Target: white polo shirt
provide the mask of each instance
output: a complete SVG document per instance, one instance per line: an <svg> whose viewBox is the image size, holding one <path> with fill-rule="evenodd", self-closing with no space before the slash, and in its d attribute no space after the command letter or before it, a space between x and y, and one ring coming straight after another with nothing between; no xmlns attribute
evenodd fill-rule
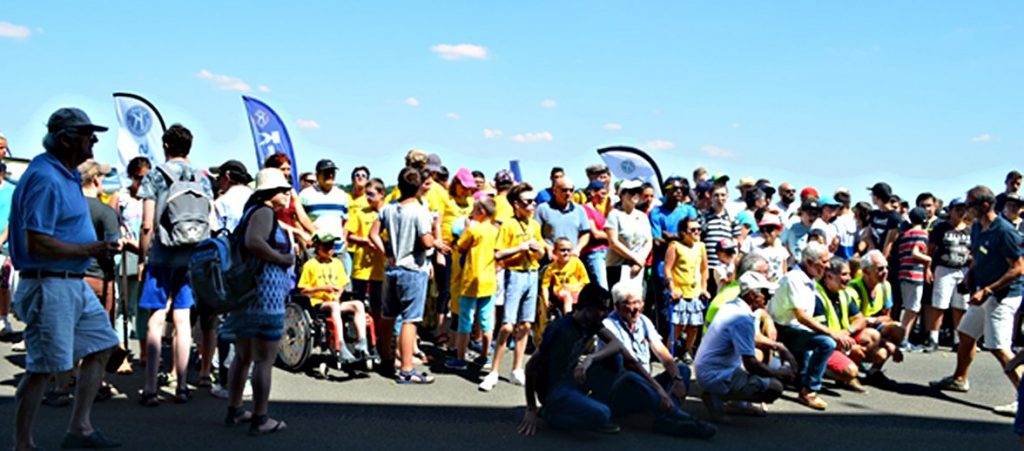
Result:
<svg viewBox="0 0 1024 451"><path fill-rule="evenodd" d="M815 281L810 278L801 267L797 266L786 274L780 281L780 285L774 296L768 304L768 312L776 324L785 325L810 330L797 321L792 309L797 308L806 312L809 316L813 316L815 305Z"/></svg>

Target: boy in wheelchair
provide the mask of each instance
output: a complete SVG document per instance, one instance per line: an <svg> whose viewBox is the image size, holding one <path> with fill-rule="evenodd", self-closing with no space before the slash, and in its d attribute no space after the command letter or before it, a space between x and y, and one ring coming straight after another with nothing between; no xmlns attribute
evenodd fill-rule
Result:
<svg viewBox="0 0 1024 451"><path fill-rule="evenodd" d="M334 257L335 242L339 239L329 233L318 231L313 238L316 257L304 263L298 284L301 294L309 297L310 306L330 313L329 327L333 327L333 338L332 349L336 354L339 366L357 362L365 358L368 351L366 335L367 324L364 304L362 300L341 301L345 286L349 284L349 279L342 262ZM357 342L354 346L355 356L343 343L343 330L342 313L353 312L353 320L356 331Z"/></svg>

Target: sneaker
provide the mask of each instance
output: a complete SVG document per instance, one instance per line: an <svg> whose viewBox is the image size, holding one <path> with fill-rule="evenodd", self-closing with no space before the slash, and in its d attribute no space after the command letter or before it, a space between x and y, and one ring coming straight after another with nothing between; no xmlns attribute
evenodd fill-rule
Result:
<svg viewBox="0 0 1024 451"><path fill-rule="evenodd" d="M0 318L0 336L4 336L13 333L13 328L10 319L6 316Z"/></svg>
<svg viewBox="0 0 1024 451"><path fill-rule="evenodd" d="M693 357L690 352L685 352L682 357L681 362L687 365L692 365L694 361Z"/></svg>
<svg viewBox="0 0 1024 451"><path fill-rule="evenodd" d="M921 347L922 352L927 353L933 353L938 351L938 343L937 343L929 338Z"/></svg>
<svg viewBox="0 0 1024 451"><path fill-rule="evenodd" d="M517 369L512 371L511 376L511 381L514 385L525 386L526 380L525 371L522 369Z"/></svg>
<svg viewBox="0 0 1024 451"><path fill-rule="evenodd" d="M922 348L909 342L910 341L904 341L900 346L901 350L906 353L912 353L921 352Z"/></svg>
<svg viewBox="0 0 1024 451"><path fill-rule="evenodd" d="M968 380L959 380L952 376L947 376L947 377L928 383L932 387L941 390L961 392L965 393L969 391L970 385Z"/></svg>
<svg viewBox="0 0 1024 451"><path fill-rule="evenodd" d="M486 392L490 392L497 384L499 380L499 376L497 372L490 372L484 378L482 382L478 386L479 390Z"/></svg>
<svg viewBox="0 0 1024 451"><path fill-rule="evenodd" d="M11 347L11 352L22 353L26 352L26 347L25 342L26 341L22 340L17 343L13 344Z"/></svg>
<svg viewBox="0 0 1024 451"><path fill-rule="evenodd" d="M229 390L225 387L217 384L210 388L210 394L214 397L220 399L228 399L229 395Z"/></svg>
<svg viewBox="0 0 1024 451"><path fill-rule="evenodd" d="M886 390L894 390L898 384L887 376L880 370L875 371L869 371L864 378L864 383Z"/></svg>
<svg viewBox="0 0 1024 451"><path fill-rule="evenodd" d="M446 360L444 366L449 369L460 371L464 371L468 369L468 365L466 361L462 359L455 358L451 358Z"/></svg>
<svg viewBox="0 0 1024 451"><path fill-rule="evenodd" d="M67 449L104 449L121 447L121 443L103 436L100 430L96 429L92 434L86 435L77 435L69 433L65 436L60 448Z"/></svg>
<svg viewBox="0 0 1024 451"><path fill-rule="evenodd" d="M478 341L471 341L468 346L469 349L473 351L478 353L482 353L483 351L482 342Z"/></svg>
<svg viewBox="0 0 1024 451"><path fill-rule="evenodd" d="M1018 411L1018 402L1015 401L1008 404L999 406L994 406L992 409L993 412L1000 415L1010 417L1015 417Z"/></svg>

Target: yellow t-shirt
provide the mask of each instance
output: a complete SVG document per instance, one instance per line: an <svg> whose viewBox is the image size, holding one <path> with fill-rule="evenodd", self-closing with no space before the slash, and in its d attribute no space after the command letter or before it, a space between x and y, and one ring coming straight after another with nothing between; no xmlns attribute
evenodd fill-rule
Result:
<svg viewBox="0 0 1024 451"><path fill-rule="evenodd" d="M541 284L541 289L546 292L550 288L553 292L557 293L563 289L573 293L579 293L586 284L590 282L589 278L584 265L578 257L572 256L563 266L557 261L548 266L542 279Z"/></svg>
<svg viewBox="0 0 1024 451"><path fill-rule="evenodd" d="M496 222L503 223L513 220L514 216L514 209L508 200L506 195L498 195L493 198L495 205L495 212L494 217Z"/></svg>
<svg viewBox="0 0 1024 451"><path fill-rule="evenodd" d="M688 247L677 241L672 241L670 245L675 251L676 255L675 263L671 269L671 276L673 292L677 292L681 294L684 299L697 299L701 293L701 285L700 281L701 273L700 267L706 251L704 246L700 243L696 243L692 246Z"/></svg>
<svg viewBox="0 0 1024 451"><path fill-rule="evenodd" d="M464 203L460 203L457 198L448 198L442 217L441 230L443 240L450 245L455 242L452 231L452 226L457 220L467 218L473 210L474 204L473 199L468 197L463 200Z"/></svg>
<svg viewBox="0 0 1024 451"><path fill-rule="evenodd" d="M349 244L349 250L352 255L352 279L367 281L384 281L385 256L381 253L372 251L363 246ZM378 216L378 212L365 203L363 207L351 209L348 220L345 227L350 235L365 238L369 236L372 227Z"/></svg>
<svg viewBox="0 0 1024 451"><path fill-rule="evenodd" d="M471 246L464 256L464 260L462 264L462 296L472 298L481 298L495 295L497 285L495 261L494 257L499 231L497 226L489 222L474 224L464 231L458 242L458 247Z"/></svg>
<svg viewBox="0 0 1024 451"><path fill-rule="evenodd" d="M302 289L328 286L340 288L344 288L349 282L349 278L341 261L336 258L332 258L329 262L321 262L318 258L314 258L307 261L303 266L301 275L298 282L298 288ZM334 301L338 298L330 293L322 292L318 292L310 295L310 305L315 306L323 302Z"/></svg>
<svg viewBox="0 0 1024 451"><path fill-rule="evenodd" d="M516 218L502 224L499 231L497 250L505 250L513 248L532 239L539 243L543 243L539 224L531 217L524 221ZM536 252L528 251L519 253L503 260L503 266L509 270L522 271L535 270L539 268L539 261L544 251Z"/></svg>

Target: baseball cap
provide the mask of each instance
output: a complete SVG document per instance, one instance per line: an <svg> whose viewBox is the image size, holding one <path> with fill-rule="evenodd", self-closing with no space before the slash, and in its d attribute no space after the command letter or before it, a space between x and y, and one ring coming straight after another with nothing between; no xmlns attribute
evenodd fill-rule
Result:
<svg viewBox="0 0 1024 451"><path fill-rule="evenodd" d="M476 188L476 182L471 171L467 168L463 167L458 169L454 177L455 180L460 183L463 187L468 188Z"/></svg>
<svg viewBox="0 0 1024 451"><path fill-rule="evenodd" d="M731 178L727 175L723 173L717 173L713 175L712 175L710 179L713 183L722 184L728 183L729 179Z"/></svg>
<svg viewBox="0 0 1024 451"><path fill-rule="evenodd" d="M102 164L93 159L89 159L79 165L78 169L81 175L82 181L91 181L98 177L107 175L113 170L110 164Z"/></svg>
<svg viewBox="0 0 1024 451"><path fill-rule="evenodd" d="M442 167L442 162L440 156L436 154L429 154L427 157L426 169L432 172L440 172Z"/></svg>
<svg viewBox="0 0 1024 451"><path fill-rule="evenodd" d="M330 232L322 230L317 230L313 235L312 239L314 242L325 243L333 242L338 240L339 238Z"/></svg>
<svg viewBox="0 0 1024 451"><path fill-rule="evenodd" d="M337 170L338 168L332 160L328 159L323 159L318 161L315 168L317 173L318 173L330 170Z"/></svg>
<svg viewBox="0 0 1024 451"><path fill-rule="evenodd" d="M872 194L884 200L891 198L892 194L892 189L890 185L884 182L879 182L868 188L868 189Z"/></svg>
<svg viewBox="0 0 1024 451"><path fill-rule="evenodd" d="M771 282L762 274L756 271L748 271L741 276L738 281L740 286L741 293L746 293L757 290L767 289L771 291L777 289L777 284Z"/></svg>
<svg viewBox="0 0 1024 451"><path fill-rule="evenodd" d="M719 240L716 250L717 252L734 250L737 248L737 244L735 240L731 238L726 238Z"/></svg>
<svg viewBox="0 0 1024 451"><path fill-rule="evenodd" d="M819 198L818 201L821 206L834 207L842 205L832 197L827 195Z"/></svg>
<svg viewBox="0 0 1024 451"><path fill-rule="evenodd" d="M739 182L736 188L741 189L755 186L756 183L754 177L742 177Z"/></svg>
<svg viewBox="0 0 1024 451"><path fill-rule="evenodd" d="M598 180L593 180L586 186L585 191L591 191L600 190L606 188L606 183L602 181Z"/></svg>
<svg viewBox="0 0 1024 451"><path fill-rule="evenodd" d="M712 190L714 186L714 182L706 180L696 184L695 191L699 193L708 192Z"/></svg>
<svg viewBox="0 0 1024 451"><path fill-rule="evenodd" d="M800 209L802 211L812 210L813 211L820 211L821 206L817 200L810 199L802 203Z"/></svg>
<svg viewBox="0 0 1024 451"><path fill-rule="evenodd" d="M510 170L506 169L502 169L497 172L494 177L495 183L508 182L515 182L514 174Z"/></svg>
<svg viewBox="0 0 1024 451"><path fill-rule="evenodd" d="M758 227L782 227L782 223L778 215L770 213L765 213L762 217L761 221L758 223Z"/></svg>
<svg viewBox="0 0 1024 451"><path fill-rule="evenodd" d="M915 225L924 224L927 214L927 213L923 208L919 207L915 207L908 212L908 217L911 223Z"/></svg>
<svg viewBox="0 0 1024 451"><path fill-rule="evenodd" d="M594 176L605 173L610 172L607 166L603 164L593 164L585 168L585 171L588 176Z"/></svg>
<svg viewBox="0 0 1024 451"><path fill-rule="evenodd" d="M53 133L58 131L72 128L81 129L97 132L105 132L109 128L93 124L85 112L77 108L61 108L54 112L49 118L47 124L48 133Z"/></svg>
<svg viewBox="0 0 1024 451"><path fill-rule="evenodd" d="M947 206L949 208L966 205L966 203L964 199L960 197L959 197L952 199Z"/></svg>
<svg viewBox="0 0 1024 451"><path fill-rule="evenodd" d="M638 190L642 188L643 184L640 180L636 179L629 179L631 180L626 180L621 183L618 189L619 192L631 190Z"/></svg>
<svg viewBox="0 0 1024 451"><path fill-rule="evenodd" d="M208 170L211 174L218 175L226 172L230 172L239 176L237 180L243 183L249 183L252 179L252 178L244 164L238 160L234 160L232 159L225 162L217 167L212 167Z"/></svg>
<svg viewBox="0 0 1024 451"><path fill-rule="evenodd" d="M1024 204L1024 199L1017 193L1009 193L1005 194L1005 201L1007 202L1011 201L1015 202L1019 204Z"/></svg>
<svg viewBox="0 0 1024 451"><path fill-rule="evenodd" d="M805 199L809 197L813 197L816 198L820 197L818 192L815 188L811 187L804 187L800 192L800 198Z"/></svg>

